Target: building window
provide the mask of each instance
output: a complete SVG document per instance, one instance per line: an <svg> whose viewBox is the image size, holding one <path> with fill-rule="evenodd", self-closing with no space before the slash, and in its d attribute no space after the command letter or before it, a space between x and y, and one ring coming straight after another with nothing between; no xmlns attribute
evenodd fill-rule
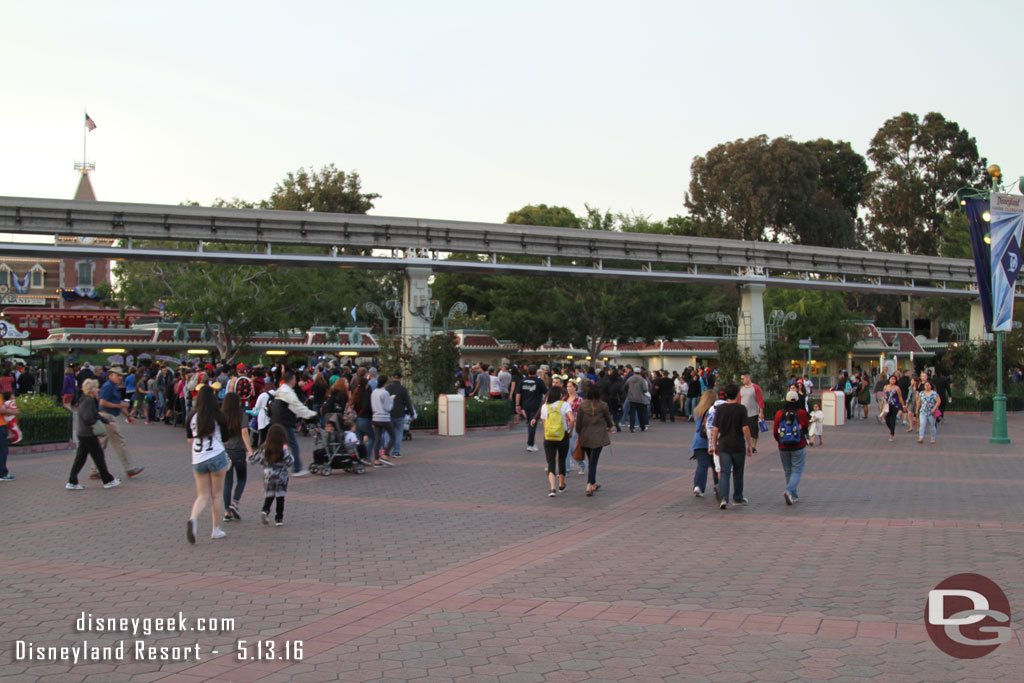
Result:
<svg viewBox="0 0 1024 683"><path fill-rule="evenodd" d="M85 287L89 287L93 286L93 263L89 261L84 261L77 264L78 286Z"/></svg>
<svg viewBox="0 0 1024 683"><path fill-rule="evenodd" d="M5 264L0 264L0 285L6 286L10 287L10 280L9 275L10 271L9 267Z"/></svg>
<svg viewBox="0 0 1024 683"><path fill-rule="evenodd" d="M44 271L40 268L34 268L31 272L31 288L42 288L44 279Z"/></svg>

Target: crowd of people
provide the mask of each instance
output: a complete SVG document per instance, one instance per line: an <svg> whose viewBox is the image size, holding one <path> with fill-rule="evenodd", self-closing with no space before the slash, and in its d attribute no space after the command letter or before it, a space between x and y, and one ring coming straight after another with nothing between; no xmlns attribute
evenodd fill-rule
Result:
<svg viewBox="0 0 1024 683"><path fill-rule="evenodd" d="M301 368L187 364L174 368L158 363L139 368L68 366L62 385L62 403L77 414L75 433L78 446L65 488L81 491L78 476L89 458L93 462L90 477L110 489L123 482L109 470L104 455L113 448L128 479L140 475L145 468L135 465L119 427L119 418L183 427L189 442L197 494L187 523L186 538L195 544L200 514L209 506L212 517L211 538L224 538L223 524L242 519L241 500L247 483L247 464L263 465L264 493L260 522L284 525L284 502L290 476L308 475L300 449L299 433L327 431L327 439L365 467L395 467L414 407L399 371L386 376L374 368L331 362ZM471 398L508 400L526 427L526 451L538 452L537 431L541 430L549 497L566 492L566 476L576 470L587 477L585 496L593 496L601 487L597 475L601 452L611 446L611 433L624 430L647 432L651 419L676 422L676 418L695 423L690 448L695 465L693 496L705 497L709 475L719 509L745 505L744 474L747 459L756 455L761 434L770 430L778 450L785 479L784 503L795 505L808 447L823 445L824 417L810 377L791 378L782 407L766 419L764 393L747 371L738 385L718 386L716 369L690 367L679 373L628 366L600 369L477 364L458 371L455 390ZM873 403L893 440L899 423L934 444L943 407L949 403L950 382L945 377L907 373L876 377L859 370L841 373L832 390L844 396L847 420L866 419ZM0 390L9 395L35 386L23 366L0 371ZM18 410L12 401L0 405L0 423L15 418ZM0 458L0 479L14 479L6 470L6 458Z"/></svg>

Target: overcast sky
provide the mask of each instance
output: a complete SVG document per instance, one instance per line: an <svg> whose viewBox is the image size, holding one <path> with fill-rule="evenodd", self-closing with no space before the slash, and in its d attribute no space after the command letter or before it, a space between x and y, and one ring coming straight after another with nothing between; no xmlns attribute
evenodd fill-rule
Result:
<svg viewBox="0 0 1024 683"><path fill-rule="evenodd" d="M981 153L1013 177L1024 174L1019 42L1024 25L1024 3L919 1L803 2L431 2L427 1L375 2L19 2L0 0L4 36L0 42L0 195L71 198L78 180L71 164L81 158L84 107L99 127L88 135L88 158L97 163L92 183L101 200L175 204L187 199L206 204L219 197L265 198L287 171L330 164L361 173L364 191L381 193L374 214L502 222L509 212L529 203L559 204L582 213L584 204L661 219L682 212L691 160L720 142L757 135L848 140L862 155L883 121L902 112L939 111L975 135Z"/></svg>

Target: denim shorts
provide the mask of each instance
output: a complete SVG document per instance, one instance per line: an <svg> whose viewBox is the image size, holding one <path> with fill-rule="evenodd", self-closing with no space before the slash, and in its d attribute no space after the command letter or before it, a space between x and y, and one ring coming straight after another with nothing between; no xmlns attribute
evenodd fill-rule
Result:
<svg viewBox="0 0 1024 683"><path fill-rule="evenodd" d="M228 460L225 452L220 452L218 455L198 463L193 464L193 471L197 474L211 474L223 471L228 467Z"/></svg>

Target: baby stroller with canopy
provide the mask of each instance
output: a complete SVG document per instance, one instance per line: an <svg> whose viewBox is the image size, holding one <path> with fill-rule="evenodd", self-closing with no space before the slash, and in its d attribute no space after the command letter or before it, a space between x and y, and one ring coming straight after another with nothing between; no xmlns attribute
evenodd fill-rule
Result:
<svg viewBox="0 0 1024 683"><path fill-rule="evenodd" d="M361 444L352 444L346 448L340 414L332 413L327 416L325 429L316 431L314 438L313 462L309 468L311 473L329 476L335 468L354 474L362 474L366 471L362 461L365 457L365 447Z"/></svg>

